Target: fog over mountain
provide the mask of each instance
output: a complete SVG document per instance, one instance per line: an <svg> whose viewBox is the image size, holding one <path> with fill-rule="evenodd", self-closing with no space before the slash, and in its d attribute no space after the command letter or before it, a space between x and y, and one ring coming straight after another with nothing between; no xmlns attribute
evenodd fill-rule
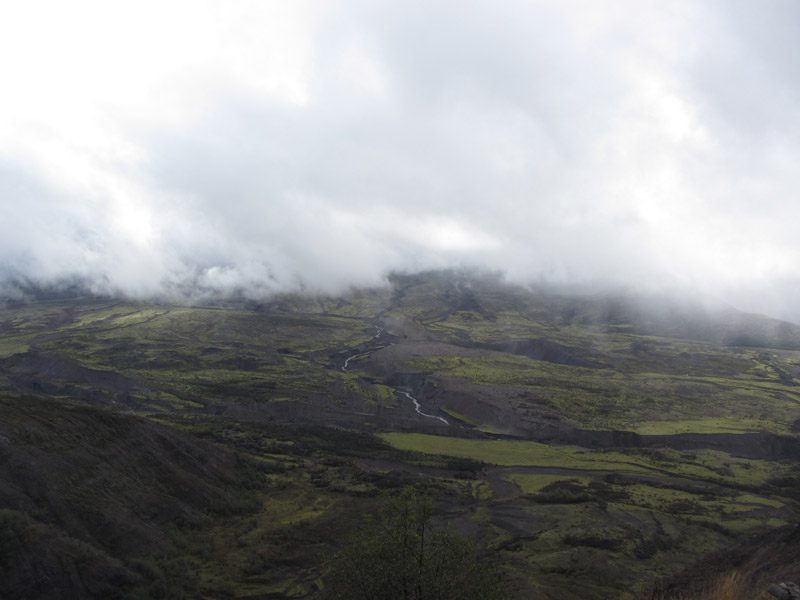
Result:
<svg viewBox="0 0 800 600"><path fill-rule="evenodd" d="M387 2L361 1L32 1L0 7L0 276L4 293L13 295L17 282L55 283L80 279L96 291L137 297L242 293L252 297L297 288L339 293L351 286L381 284L390 271L469 266L503 271L511 281L614 286L707 294L744 309L800 321L800 5L793 0L607 1L584 0Z"/></svg>

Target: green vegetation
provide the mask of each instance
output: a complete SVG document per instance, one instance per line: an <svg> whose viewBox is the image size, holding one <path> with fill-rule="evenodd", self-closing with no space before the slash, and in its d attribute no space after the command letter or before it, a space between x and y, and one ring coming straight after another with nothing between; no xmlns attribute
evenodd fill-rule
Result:
<svg viewBox="0 0 800 600"><path fill-rule="evenodd" d="M596 600L636 593L653 581L757 535L796 521L799 515L800 329L766 319L725 313L710 315L679 307L647 308L621 298L571 298L509 286L493 278L467 280L456 272L393 277L391 289L356 291L341 299L286 295L259 304L241 300L195 307L91 299L42 301L12 305L0 312L0 570L11 575L0 586L0 596L43 597L38 573L49 572L51 593L66 597L232 597L308 598L335 588L337 576L325 566L355 531L355 549L380 551L374 529L363 530L363 514L379 515L386 489L393 498L409 485L431 501L433 531L454 535L427 539L464 549L454 532L470 537L478 557L498 562L513 598L561 599L566 588L576 597ZM414 394L422 415L400 392Z"/></svg>
<svg viewBox="0 0 800 600"><path fill-rule="evenodd" d="M302 598L317 590L324 560L373 507L380 490L400 488L416 478L362 470L353 463L356 456L415 459L415 454L398 453L370 434L318 426L293 426L238 422L225 419L166 416L159 422L83 405L27 397L22 399L0 398L0 568L8 575L0 585L2 597L38 597L44 592L37 573L45 568L50 574L46 590L60 590L61 597L232 597L275 594Z"/></svg>
<svg viewBox="0 0 800 600"><path fill-rule="evenodd" d="M103 372L112 372L128 378L126 402L156 410L180 408L185 402L205 405L229 401L264 402L283 398L306 399L313 394L326 394L337 388L341 397L373 402L393 402L393 393L384 387L353 381L349 374L330 368L332 357L373 339L373 328L362 321L343 317L260 313L238 309L153 307L117 302L75 307L73 302L51 303L40 313L28 306L8 312L0 325L0 358L18 355L17 360L24 361L33 341L36 356L63 357L70 362L62 379L48 374L49 383L60 383L64 395L75 395L74 388L109 388L106 397L112 398L119 385L104 385Z"/></svg>
<svg viewBox="0 0 800 600"><path fill-rule="evenodd" d="M736 378L705 377L656 373L627 373L605 369L593 369L555 364L520 356L497 354L477 357L437 356L407 361L406 368L431 374L435 378L446 376L458 377L483 388L507 388L509 393L525 399L521 405L544 405L585 426L596 429L626 429L644 433L656 433L750 431L772 431L785 434L800 416L800 397L797 391L782 384L746 379L744 374Z"/></svg>
<svg viewBox="0 0 800 600"><path fill-rule="evenodd" d="M712 451L697 451L688 459L684 453L668 449L650 450L646 449L619 451L578 449L573 447L548 445L535 442L499 440L479 440L410 433L387 433L380 436L399 450L410 450L439 455L448 455L479 460L498 465L509 466L560 468L588 471L602 471L654 475L670 475L718 481L726 481L758 485L766 483L770 477L776 477L791 472L791 466L780 463L734 458L724 453Z"/></svg>
<svg viewBox="0 0 800 600"><path fill-rule="evenodd" d="M519 441L460 439L429 435L393 433L380 436L399 449L412 449L437 455L446 454L484 460L488 463L473 486L476 497L491 499L491 503L475 510L474 522L495 532L493 546L511 571L553 586L554 598L560 585L578 586L583 597L613 597L610 590L636 589L636 581L653 580L678 565L686 565L715 547L728 545L740 536L748 536L790 523L796 518L798 507L784 495L794 480L795 465L735 458L720 451L703 450L689 453L665 449L653 450L591 451ZM485 489L484 481L494 493L477 492ZM505 519L513 513L513 526Z"/></svg>
<svg viewBox="0 0 800 600"><path fill-rule="evenodd" d="M482 425L476 421L465 416L451 409L443 408L442 411L447 414L456 419L464 423L472 426L478 430L487 433L498 433L495 429Z"/></svg>
<svg viewBox="0 0 800 600"><path fill-rule="evenodd" d="M431 498L418 492L410 486L394 497L386 495L377 523L367 516L364 526L351 536L346 547L333 558L328 585L321 597L332 600L423 600L427 599L450 600L462 599L489 600L507 598L508 594L500 580L486 563L477 561L474 542L448 529L434 529L432 522L434 516Z"/></svg>

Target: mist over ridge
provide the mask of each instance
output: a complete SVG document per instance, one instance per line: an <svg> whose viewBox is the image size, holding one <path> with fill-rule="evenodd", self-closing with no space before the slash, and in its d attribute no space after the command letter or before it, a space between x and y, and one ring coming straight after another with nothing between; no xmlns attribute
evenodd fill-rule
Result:
<svg viewBox="0 0 800 600"><path fill-rule="evenodd" d="M744 310L800 322L800 243L797 238L800 80L796 43L800 18L796 4L777 0L756 7L744 2L592 2L406 3L399 7L366 3L174 2L167 10L152 1L109 5L85 0L64 7L49 1L3 9L0 49L6 57L0 67L8 91L0 101L0 293L15 298L31 286L57 289L76 285L95 294L180 301L237 296L255 300L286 292L341 294L352 288L386 286L390 273L459 268L500 271L508 282L595 291L618 290L716 301Z"/></svg>

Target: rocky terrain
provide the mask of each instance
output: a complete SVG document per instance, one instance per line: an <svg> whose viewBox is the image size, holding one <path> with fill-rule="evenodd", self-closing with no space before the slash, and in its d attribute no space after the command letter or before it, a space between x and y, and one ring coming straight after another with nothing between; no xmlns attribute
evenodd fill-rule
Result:
<svg viewBox="0 0 800 600"><path fill-rule="evenodd" d="M198 597L303 598L324 587L326 561L364 514L376 511L380 492L412 483L434 494L440 523L475 537L484 556L497 562L518 598L629 598L701 561L797 522L800 499L800 327L764 317L667 299L617 295L575 296L509 285L492 275L438 272L393 276L387 288L354 291L340 298L281 296L260 303L234 298L201 307L52 294L6 304L0 316L0 560L8 577L3 592L56 598L71 591L93 597Z"/></svg>

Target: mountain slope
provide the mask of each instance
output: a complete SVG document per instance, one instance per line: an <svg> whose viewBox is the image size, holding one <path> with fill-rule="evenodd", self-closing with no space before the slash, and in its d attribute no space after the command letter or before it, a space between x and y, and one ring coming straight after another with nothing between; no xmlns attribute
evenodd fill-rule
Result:
<svg viewBox="0 0 800 600"><path fill-rule="evenodd" d="M375 511L378 491L412 483L431 489L443 520L477 538L481 552L499 559L519 598L606 598L632 591L751 536L797 521L796 471L800 460L800 357L797 325L663 299L570 295L509 285L494 277L441 272L394 276L386 289L356 290L340 298L287 295L259 303L232 301L192 307L108 299L59 298L9 306L0 314L0 464L1 558L12 574L9 585L41 598L52 588L97 597L175 594L277 598L308 597L323 584L324 558L340 545L364 511Z"/></svg>

